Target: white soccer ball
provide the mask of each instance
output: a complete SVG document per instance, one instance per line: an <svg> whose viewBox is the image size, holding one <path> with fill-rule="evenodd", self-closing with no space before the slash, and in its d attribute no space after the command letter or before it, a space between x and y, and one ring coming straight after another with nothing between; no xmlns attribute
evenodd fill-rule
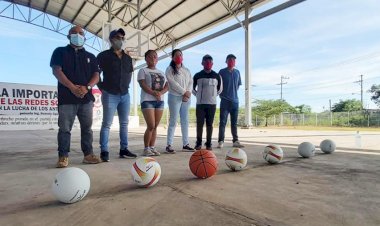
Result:
<svg viewBox="0 0 380 226"><path fill-rule="evenodd" d="M90 179L87 173L81 169L72 167L61 170L61 171L56 175L52 185L52 192L56 198L60 201L64 203L74 203L79 201L83 199L88 193L90 189Z"/></svg>
<svg viewBox="0 0 380 226"><path fill-rule="evenodd" d="M324 140L320 143L320 147L321 151L327 154L330 154L335 151L336 147L336 145L334 141L327 139L325 140Z"/></svg>
<svg viewBox="0 0 380 226"><path fill-rule="evenodd" d="M315 147L312 143L308 142L305 142L301 143L298 147L298 152L301 156L305 158L309 158L313 156L314 156L315 152Z"/></svg>
<svg viewBox="0 0 380 226"><path fill-rule="evenodd" d="M245 168L247 163L247 156L244 150L237 148L232 148L234 149L230 150L226 153L225 160L226 165L232 170L235 171L239 171Z"/></svg>
<svg viewBox="0 0 380 226"><path fill-rule="evenodd" d="M275 164L281 162L281 159L282 161L284 155L283 151L280 146L271 144L272 145L267 145L264 149L263 153L263 157L268 163Z"/></svg>
<svg viewBox="0 0 380 226"><path fill-rule="evenodd" d="M153 186L159 181L161 174L161 168L159 164L154 158L148 157L142 157L138 159L137 159L131 168L131 171L134 182L138 185L144 187L149 187Z"/></svg>

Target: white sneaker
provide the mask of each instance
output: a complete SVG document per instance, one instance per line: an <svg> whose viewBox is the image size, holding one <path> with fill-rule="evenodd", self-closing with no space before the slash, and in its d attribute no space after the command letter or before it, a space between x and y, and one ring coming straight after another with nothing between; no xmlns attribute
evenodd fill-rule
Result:
<svg viewBox="0 0 380 226"><path fill-rule="evenodd" d="M149 149L151 148L145 148L143 152L143 156L154 156L155 154Z"/></svg>
<svg viewBox="0 0 380 226"><path fill-rule="evenodd" d="M223 141L219 141L218 144L217 148L223 148L224 142Z"/></svg>
<svg viewBox="0 0 380 226"><path fill-rule="evenodd" d="M235 141L233 144L233 147L239 148L243 148L245 146L241 144L240 143L239 141Z"/></svg>
<svg viewBox="0 0 380 226"><path fill-rule="evenodd" d="M156 147L151 147L150 150L155 156L160 156L160 153L161 152L157 151Z"/></svg>

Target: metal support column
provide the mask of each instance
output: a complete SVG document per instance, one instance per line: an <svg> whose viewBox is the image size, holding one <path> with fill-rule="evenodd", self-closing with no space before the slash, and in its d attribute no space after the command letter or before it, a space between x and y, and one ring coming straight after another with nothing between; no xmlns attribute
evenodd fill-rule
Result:
<svg viewBox="0 0 380 226"><path fill-rule="evenodd" d="M250 6L249 1L246 1L245 10L244 30L245 34L245 127L249 127L248 128L252 126L252 115L251 88L250 57L250 26L249 18L250 10Z"/></svg>
<svg viewBox="0 0 380 226"><path fill-rule="evenodd" d="M138 109L137 111L138 105L138 98L137 89L138 85L137 80L137 74L134 70L133 75L133 102L134 116L138 116ZM138 15L137 20L138 32L138 44L139 42L138 51L138 55L141 56L141 29L141 0L138 0L137 3L137 13ZM135 62L134 63L135 65Z"/></svg>
<svg viewBox="0 0 380 226"><path fill-rule="evenodd" d="M111 6L112 8L112 0L108 0L107 4L108 2L108 21L106 22L111 23L112 13Z"/></svg>
<svg viewBox="0 0 380 226"><path fill-rule="evenodd" d="M137 90L138 85L137 80L137 72L133 71L132 77L133 93L133 110L134 116L138 116L138 109L137 111L138 106L138 102L137 95L138 97ZM133 63L135 67L135 62L137 61L133 60L134 63Z"/></svg>
<svg viewBox="0 0 380 226"><path fill-rule="evenodd" d="M138 53L140 57L142 55L141 42L142 44L141 37L141 0L137 0L137 20L138 36Z"/></svg>

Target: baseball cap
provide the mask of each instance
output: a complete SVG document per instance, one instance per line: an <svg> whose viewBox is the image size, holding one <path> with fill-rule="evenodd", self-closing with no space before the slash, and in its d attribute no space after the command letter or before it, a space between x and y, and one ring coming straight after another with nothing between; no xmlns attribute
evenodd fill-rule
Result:
<svg viewBox="0 0 380 226"><path fill-rule="evenodd" d="M122 35L123 36L125 36L125 31L121 28L117 30L116 29L110 32L109 39L111 39L117 35L118 33Z"/></svg>

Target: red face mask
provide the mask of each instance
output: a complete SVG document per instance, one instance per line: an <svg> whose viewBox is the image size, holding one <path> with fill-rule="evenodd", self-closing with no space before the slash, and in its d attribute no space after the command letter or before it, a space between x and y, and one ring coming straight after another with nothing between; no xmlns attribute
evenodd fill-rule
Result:
<svg viewBox="0 0 380 226"><path fill-rule="evenodd" d="M213 63L212 61L208 60L204 62L203 65L204 66L204 70L208 71L212 69Z"/></svg>
<svg viewBox="0 0 380 226"><path fill-rule="evenodd" d="M183 57L182 56L178 56L173 59L173 60L175 63L175 64L179 65L177 64L182 64L183 60Z"/></svg>
<svg viewBox="0 0 380 226"><path fill-rule="evenodd" d="M227 63L228 68L234 68L235 66L235 59L229 59L228 58Z"/></svg>

